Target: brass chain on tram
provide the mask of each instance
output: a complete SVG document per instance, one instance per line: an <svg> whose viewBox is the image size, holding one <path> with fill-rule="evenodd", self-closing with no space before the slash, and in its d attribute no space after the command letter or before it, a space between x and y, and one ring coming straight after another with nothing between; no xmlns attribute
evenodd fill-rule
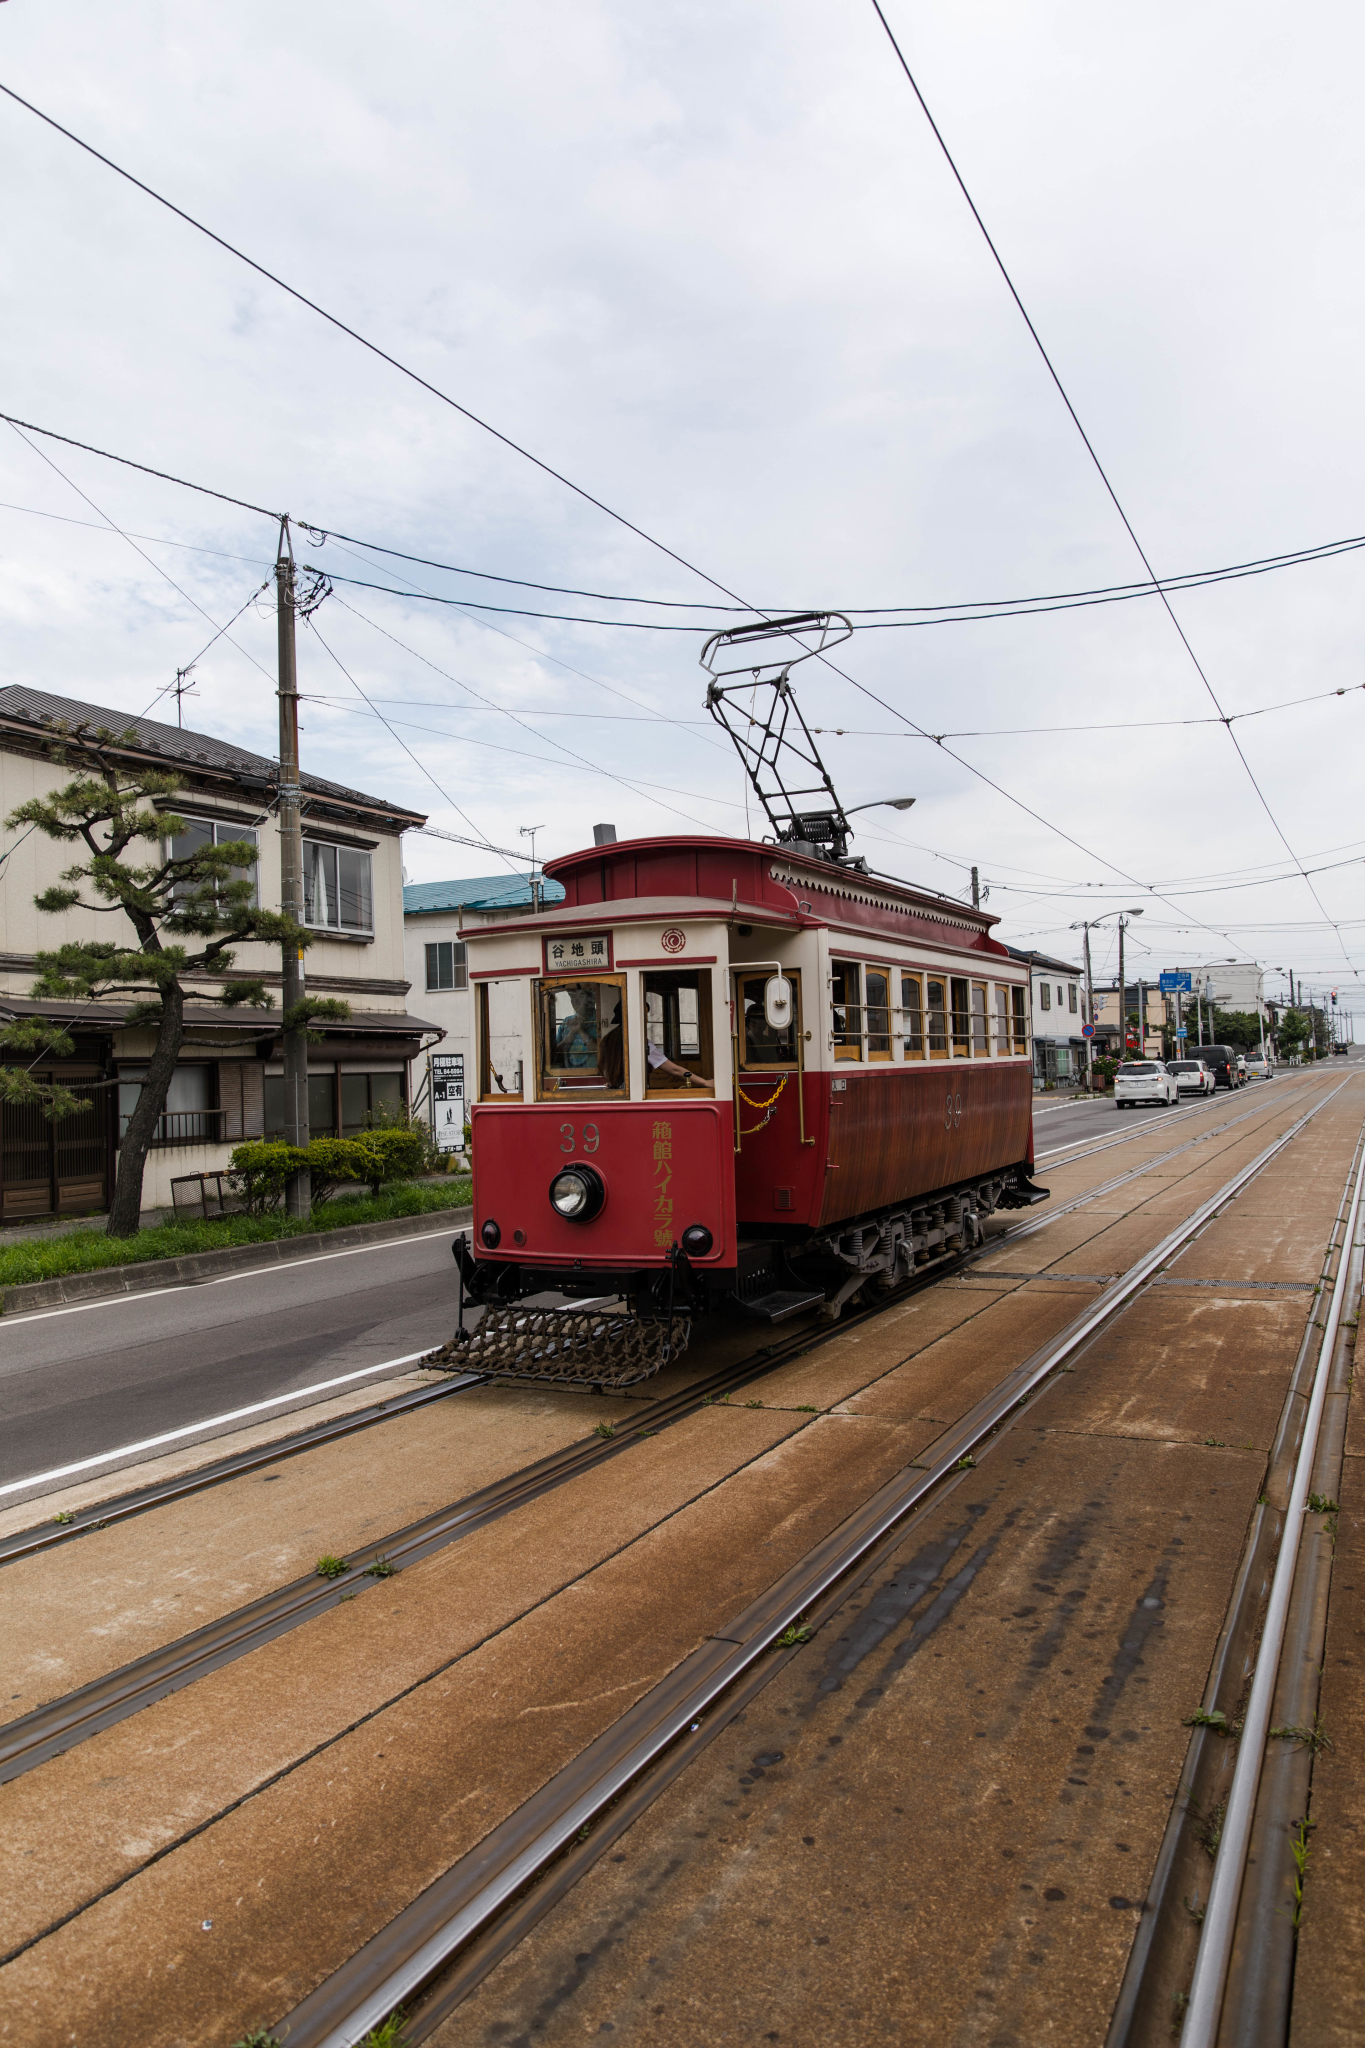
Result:
<svg viewBox="0 0 1365 2048"><path fill-rule="evenodd" d="M745 1094L742 1085L737 1083L736 1090L739 1100L755 1111L767 1111L759 1124L747 1130L741 1129L741 1136L752 1135L765 1128L775 1112L775 1107L787 1084L789 1076L783 1075L779 1080L774 1093L764 1101L756 1101Z"/></svg>

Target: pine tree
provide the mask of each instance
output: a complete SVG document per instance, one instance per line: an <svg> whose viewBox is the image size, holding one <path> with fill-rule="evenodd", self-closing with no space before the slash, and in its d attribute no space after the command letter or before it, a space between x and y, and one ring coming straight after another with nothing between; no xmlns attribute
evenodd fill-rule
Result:
<svg viewBox="0 0 1365 2048"><path fill-rule="evenodd" d="M130 1237L139 1229L145 1163L186 1036L184 980L226 974L234 962L234 947L250 940L309 946L312 935L281 915L255 906L248 872L257 862L257 846L246 840L199 846L180 858L170 855L170 842L187 832L186 821L166 807L183 786L178 774L128 764L123 749L138 744L135 732L59 726L46 750L56 764L76 770L66 785L20 806L7 820L8 826L32 825L52 839L80 848L80 858L34 901L41 911L57 915L77 908L128 920L134 937L72 942L36 956L40 973L30 992L39 1001L88 1001L112 994L135 998L124 1022L154 1028L157 1037L139 1097L123 1136L107 1231L113 1237ZM44 1020L28 1020L0 1032L0 1055L68 1057L74 1048L69 1032ZM37 1082L24 1065L0 1066L0 1099L40 1101L55 1118L82 1106L69 1089ZM263 980L228 981L213 1000L226 1008L274 1006ZM309 998L282 1019L284 1029L297 1028L313 1017L346 1017L348 1004Z"/></svg>

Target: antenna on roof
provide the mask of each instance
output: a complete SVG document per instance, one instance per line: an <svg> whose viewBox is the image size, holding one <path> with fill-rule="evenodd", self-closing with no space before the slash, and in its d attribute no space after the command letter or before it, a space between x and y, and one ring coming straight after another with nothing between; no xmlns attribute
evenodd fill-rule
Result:
<svg viewBox="0 0 1365 2048"><path fill-rule="evenodd" d="M852 828L791 688L789 677L791 668L852 636L852 623L841 614L812 612L720 631L705 642L699 661L710 676L706 707L732 740L779 844L817 859L865 870L866 861L847 852Z"/></svg>
<svg viewBox="0 0 1365 2048"><path fill-rule="evenodd" d="M176 681L172 687L177 706L177 726L183 730L183 697L187 694L198 694L197 686L187 680L192 674L197 664L193 662L186 667L176 671Z"/></svg>

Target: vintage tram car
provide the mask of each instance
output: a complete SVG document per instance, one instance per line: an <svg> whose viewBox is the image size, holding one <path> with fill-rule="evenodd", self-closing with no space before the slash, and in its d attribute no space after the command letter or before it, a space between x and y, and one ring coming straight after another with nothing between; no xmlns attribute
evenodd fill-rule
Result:
<svg viewBox="0 0 1365 2048"><path fill-rule="evenodd" d="M990 1212L1040 1198L1032 1183L1032 1070L1025 971L991 935L987 913L779 846L701 837L609 843L548 863L564 901L465 932L476 1013L473 1235L456 1247L468 1298L501 1305L553 1289L570 1298L620 1296L646 1316L728 1307L773 1321L815 1307L833 1315L859 1288L888 1289L919 1267L975 1244Z"/></svg>

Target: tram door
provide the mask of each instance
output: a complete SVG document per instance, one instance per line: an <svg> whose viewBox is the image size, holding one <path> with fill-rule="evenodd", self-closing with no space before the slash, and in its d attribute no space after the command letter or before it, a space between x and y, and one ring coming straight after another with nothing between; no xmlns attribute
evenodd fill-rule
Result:
<svg viewBox="0 0 1365 2048"><path fill-rule="evenodd" d="M478 1100L491 1103L503 1099L521 1100L533 1096L527 1034L527 989L525 979L496 979L478 983L478 1047L479 1077Z"/></svg>
<svg viewBox="0 0 1365 2048"><path fill-rule="evenodd" d="M800 971L785 970L793 989L792 1016L786 1024L774 1025L766 1015L764 995L771 969L750 974L740 968L734 975L735 1051L738 1063L735 1095L739 1138L735 1156L737 1217L744 1224L795 1222L808 1215L817 1196L814 1162L817 1148L813 1143L819 1111L811 1076L802 1075L800 1034L804 1029ZM798 1091L805 1090L804 1114Z"/></svg>

